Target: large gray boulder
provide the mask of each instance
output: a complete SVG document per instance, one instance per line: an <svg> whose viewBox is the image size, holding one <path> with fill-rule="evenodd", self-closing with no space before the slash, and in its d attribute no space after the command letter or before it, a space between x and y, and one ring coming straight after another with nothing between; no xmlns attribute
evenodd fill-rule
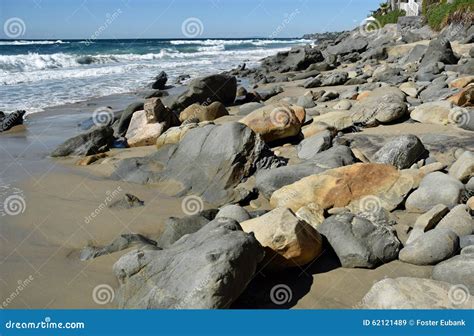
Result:
<svg viewBox="0 0 474 336"><path fill-rule="evenodd" d="M109 145L110 147L114 140L114 130L109 126L103 126L94 128L86 133L80 134L67 140L56 148L51 154L52 157L75 156L86 156L101 153L109 150Z"/></svg>
<svg viewBox="0 0 474 336"><path fill-rule="evenodd" d="M252 234L248 234L242 231L238 223L229 219L221 218L211 222L196 233L185 236L167 249L159 251L145 250L135 250L121 257L115 264L113 269L120 283L120 288L117 294L118 305L122 308L157 309L211 309L228 308L232 303L244 290L254 275L258 263L263 259L264 250Z"/></svg>
<svg viewBox="0 0 474 336"><path fill-rule="evenodd" d="M343 55L350 54L356 52L362 52L366 50L368 45L368 39L364 37L360 37L354 38L350 37L345 39L340 43L333 46L329 46L326 50L329 54L338 55Z"/></svg>
<svg viewBox="0 0 474 336"><path fill-rule="evenodd" d="M185 92L177 96L171 96L164 100L170 109L178 112L195 103L204 104L208 105L216 101L223 103L224 105L233 103L236 97L237 81L235 77L221 74L216 74L208 76L197 78L193 80L189 83Z"/></svg>
<svg viewBox="0 0 474 336"><path fill-rule="evenodd" d="M437 226L437 228L443 228L450 229L455 232L458 236L462 236L471 235L474 230L474 220L471 215L468 206L464 204L461 204L456 206L441 220Z"/></svg>
<svg viewBox="0 0 474 336"><path fill-rule="evenodd" d="M456 285L460 284L466 286L471 294L472 296L474 293L474 254L470 253L467 254L464 253L460 254L440 263L433 268L432 278L436 280L443 281Z"/></svg>
<svg viewBox="0 0 474 336"><path fill-rule="evenodd" d="M337 255L343 267L352 268L360 267L373 268L379 265L396 259L400 247L400 243L396 236L393 228L389 226L381 225L372 222L366 219L347 212L327 218L323 223L318 226L318 231L326 237Z"/></svg>
<svg viewBox="0 0 474 336"><path fill-rule="evenodd" d="M428 48L421 62L421 67L423 67L437 62L441 62L445 64L457 64L458 60L453 51L451 47L451 44L448 39L441 38L437 38L430 41Z"/></svg>
<svg viewBox="0 0 474 336"><path fill-rule="evenodd" d="M285 166L272 169L259 171L256 175L256 187L265 197L270 198L273 192L284 186L289 185L305 177L320 173L326 170L343 166L355 163L355 159L350 148L346 146L336 146L313 156L312 159L299 164L289 166Z"/></svg>
<svg viewBox="0 0 474 336"><path fill-rule="evenodd" d="M448 229L436 228L425 233L407 245L400 251L399 258L402 261L417 265L431 265L436 264L451 257L456 254L459 248L459 238L457 234Z"/></svg>
<svg viewBox="0 0 474 336"><path fill-rule="evenodd" d="M381 280L373 285L367 294L363 298L360 307L368 309L471 309L474 302L472 297L467 296L466 299L459 302L452 299L452 284L445 282L428 279L403 277L392 279L390 278Z"/></svg>
<svg viewBox="0 0 474 336"><path fill-rule="evenodd" d="M275 156L266 146L262 139L249 128L241 123L230 122L222 125L215 125L211 124L189 130L178 144L163 146L155 153L147 157L122 160L113 174L112 178L143 184L167 181L176 181L182 186L178 196L191 193L200 196L206 202L217 205L221 205L240 201L240 194L235 192L235 187L245 179L260 169L275 168L285 164L284 160Z"/></svg>
<svg viewBox="0 0 474 336"><path fill-rule="evenodd" d="M413 212L423 213L429 210L434 206L438 204L444 204L450 209L459 204L460 198L464 189L464 185L456 179L448 175L441 172L434 172L425 176L422 180L418 189L413 192L407 199L405 203L405 206L408 211Z"/></svg>
<svg viewBox="0 0 474 336"><path fill-rule="evenodd" d="M232 205L227 205L221 208L218 213L217 212L216 218L229 218L241 223L247 220L251 219L251 215L242 207L238 205L230 204Z"/></svg>
<svg viewBox="0 0 474 336"><path fill-rule="evenodd" d="M285 72L290 71L297 71L304 70L310 66L311 64L320 62L324 60L324 58L321 52L318 48L309 46L299 47L294 48L289 51L281 52L276 55L265 58L262 62L262 67L266 68L269 71Z"/></svg>
<svg viewBox="0 0 474 336"><path fill-rule="evenodd" d="M356 103L351 109L353 122L370 125L376 125L379 123L388 123L406 116L408 111L405 101L405 94L399 89L395 87L380 87L371 92L368 97Z"/></svg>
<svg viewBox="0 0 474 336"><path fill-rule="evenodd" d="M401 135L393 139L388 142L375 153L372 161L378 163L391 164L399 169L403 169L411 167L415 163L422 159L426 156L427 152L420 139L414 135Z"/></svg>

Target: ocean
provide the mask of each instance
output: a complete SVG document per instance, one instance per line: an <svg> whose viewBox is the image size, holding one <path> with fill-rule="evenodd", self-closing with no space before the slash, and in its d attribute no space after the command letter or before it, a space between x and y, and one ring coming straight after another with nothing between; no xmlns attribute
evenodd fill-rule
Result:
<svg viewBox="0 0 474 336"><path fill-rule="evenodd" d="M130 92L147 86L160 71L164 71L169 75L168 83L173 83L177 76L187 74L193 77L228 70L244 62L251 67L257 65L260 59L295 46L312 42L302 39L255 39L213 39L191 40L180 39L98 40L42 40L26 41L0 40L0 110L6 112L23 109L29 113L40 112L46 107L81 101L113 94Z"/></svg>

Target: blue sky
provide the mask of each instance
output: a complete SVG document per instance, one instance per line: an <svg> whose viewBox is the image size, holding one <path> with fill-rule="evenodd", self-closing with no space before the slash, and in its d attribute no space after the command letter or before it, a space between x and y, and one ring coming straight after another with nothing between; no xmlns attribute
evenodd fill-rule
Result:
<svg viewBox="0 0 474 336"><path fill-rule="evenodd" d="M0 23L3 28L0 32L0 38L12 38L12 32L9 37L6 26L16 18L20 20L20 33L14 30L14 39L47 39L88 38L94 35L97 38L184 38L183 23L190 18L197 18L197 31L193 31L189 37L201 38L216 37L228 38L239 37L299 37L305 33L343 30L353 28L365 18L371 9L375 9L382 0L160 0L0 0Z"/></svg>

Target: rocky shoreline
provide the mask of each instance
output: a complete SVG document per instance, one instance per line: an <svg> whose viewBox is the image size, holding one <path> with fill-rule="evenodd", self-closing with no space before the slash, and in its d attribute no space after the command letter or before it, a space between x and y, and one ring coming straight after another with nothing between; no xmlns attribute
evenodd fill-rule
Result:
<svg viewBox="0 0 474 336"><path fill-rule="evenodd" d="M113 257L113 272L119 282L113 305L122 308L214 309L219 308L290 308L299 300L307 308L334 308L334 303L326 304L325 293L309 290L304 282L313 274L337 272L338 276L371 276L392 266L386 279L374 282L353 307L364 308L472 308L474 257L474 27L471 22L448 26L439 34L414 21L370 31L359 30L327 35L317 46L303 46L266 58L258 68L247 68L244 64L225 73L191 79L182 90L170 91L165 73L160 73L144 96L121 111L100 109L82 124L84 131L60 144L50 155L60 162L67 156L89 174L108 166L106 177L113 183L129 183L182 199L183 216L167 218L161 231L150 235L143 232L127 232L113 239L109 244L85 246L79 254L82 261ZM149 201L129 193L109 206L111 212L127 212L144 206ZM5 130L13 117L0 119Z"/></svg>

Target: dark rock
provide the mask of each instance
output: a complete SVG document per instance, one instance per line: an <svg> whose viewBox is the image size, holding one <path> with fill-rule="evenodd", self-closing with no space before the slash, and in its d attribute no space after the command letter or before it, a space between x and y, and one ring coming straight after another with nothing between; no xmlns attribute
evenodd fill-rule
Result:
<svg viewBox="0 0 474 336"><path fill-rule="evenodd" d="M292 81L293 81L310 78L318 76L320 73L320 71L318 70L314 70L310 71L306 71L296 75L293 78L292 76Z"/></svg>
<svg viewBox="0 0 474 336"><path fill-rule="evenodd" d="M107 151L114 141L113 130L110 126L105 126L92 129L91 131L78 135L67 140L55 149L51 154L52 157L73 156L86 156L101 153Z"/></svg>
<svg viewBox="0 0 474 336"><path fill-rule="evenodd" d="M458 62L458 58L454 54L449 41L442 39L438 38L433 40L429 43L428 48L421 62L421 67L425 66L432 63L441 62L447 64L455 64Z"/></svg>
<svg viewBox="0 0 474 336"><path fill-rule="evenodd" d="M259 90L255 92L260 98L260 100L264 101L267 100L276 95L283 92L283 88L280 86L275 86L271 88L266 90Z"/></svg>
<svg viewBox="0 0 474 336"><path fill-rule="evenodd" d="M343 213L327 218L324 222L318 226L318 231L325 236L337 255L343 267L352 268L360 267L373 268L379 265L396 259L400 247L400 243L396 236L393 227L376 224L364 218L356 216L350 213Z"/></svg>
<svg viewBox="0 0 474 336"><path fill-rule="evenodd" d="M3 117L1 118L0 123L0 132L7 131L11 129L12 127L23 124L23 117L26 112L27 111L22 110L18 110L9 114L5 114L2 112Z"/></svg>
<svg viewBox="0 0 474 336"><path fill-rule="evenodd" d="M208 210L200 211L199 213L181 218L173 217L168 218L165 222L165 226L164 230L162 234L158 240L158 246L163 248L167 248L178 240L185 235L194 233L198 231L210 222L215 218L218 211L217 209L212 209Z"/></svg>
<svg viewBox="0 0 474 336"><path fill-rule="evenodd" d="M227 219L216 219L197 232L184 237L167 249L160 251L136 250L127 254L118 260L114 266L114 271L120 283L120 288L117 294L119 308L174 309L209 309L228 308L234 300L238 298L254 275L258 263L263 259L264 250L252 234L244 233L237 222Z"/></svg>
<svg viewBox="0 0 474 336"><path fill-rule="evenodd" d="M345 39L337 45L328 47L326 51L331 54L336 55L344 55L349 54L355 52L362 52L366 50L368 45L368 39L363 37L358 37L352 38L350 37Z"/></svg>
<svg viewBox="0 0 474 336"><path fill-rule="evenodd" d="M297 147L298 151L298 156L300 159L304 159L308 160L313 158L315 155L328 149L331 147L333 137L331 131L324 131L303 140Z"/></svg>
<svg viewBox="0 0 474 336"><path fill-rule="evenodd" d="M303 84L304 88L313 88L320 87L322 82L321 81L319 78L315 77L316 78L310 78L306 80Z"/></svg>
<svg viewBox="0 0 474 336"><path fill-rule="evenodd" d="M400 169L405 169L410 167L415 163L427 156L427 151L419 138L414 135L403 135L392 140L387 143L380 149L376 152L372 161L379 163L390 164Z"/></svg>
<svg viewBox="0 0 474 336"><path fill-rule="evenodd" d="M309 46L301 47L294 48L289 51L281 52L276 55L265 58L262 62L262 67L266 69L270 72L274 71L276 72L299 71L307 69L311 64L320 62L324 60L323 56L318 48Z"/></svg>
<svg viewBox="0 0 474 336"><path fill-rule="evenodd" d="M346 72L335 72L330 74L324 75L321 81L321 86L333 86L342 85L347 81L348 77L348 73Z"/></svg>
<svg viewBox="0 0 474 336"><path fill-rule="evenodd" d="M131 120L133 113L140 110L143 110L144 106L144 102L136 102L129 105L128 106L123 112L120 117L120 119L116 127L118 136L124 136L127 130Z"/></svg>
<svg viewBox="0 0 474 336"><path fill-rule="evenodd" d="M147 157L126 159L121 162L113 175L114 178L137 183L151 183L166 180L173 180L181 183L182 189L179 195L183 195L190 192L200 196L207 202L220 205L239 201L233 189L244 179L261 169L282 166L285 162L270 151L261 138L254 133L251 129L240 123L229 122L222 125L209 125L189 130L181 141L177 144L160 148L157 152Z"/></svg>
<svg viewBox="0 0 474 336"><path fill-rule="evenodd" d="M155 77L155 80L153 84L152 83L152 88L155 89L161 90L165 89L167 80L168 80L168 76L167 76L166 72L162 71Z"/></svg>
<svg viewBox="0 0 474 336"><path fill-rule="evenodd" d="M171 110L179 112L185 108L195 103L204 104L209 104L213 102L218 101L225 105L232 104L236 98L237 81L235 77L225 75L217 74L204 77L196 78L189 83L185 92L175 97L169 97L169 107Z"/></svg>

